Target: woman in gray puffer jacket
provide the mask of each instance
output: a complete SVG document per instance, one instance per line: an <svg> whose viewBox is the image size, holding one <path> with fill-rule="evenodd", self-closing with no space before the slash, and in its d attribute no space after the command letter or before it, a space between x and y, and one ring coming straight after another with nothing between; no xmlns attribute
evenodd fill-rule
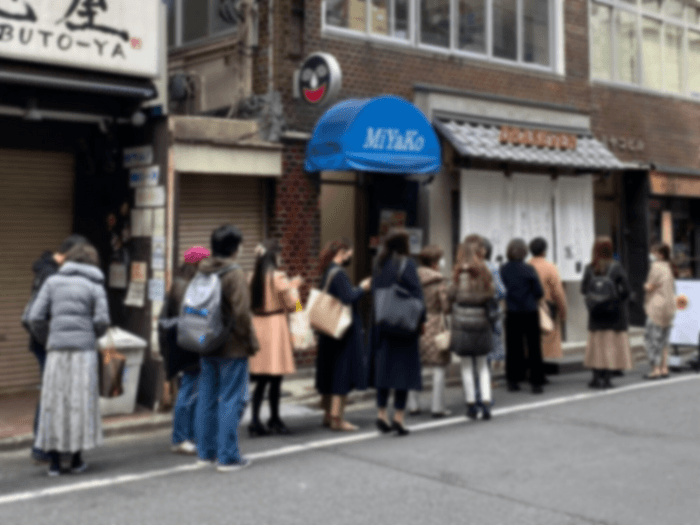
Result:
<svg viewBox="0 0 700 525"><path fill-rule="evenodd" d="M68 252L64 263L56 274L48 278L42 286L29 314L30 329L37 340L46 343L47 357L42 383L41 404L35 447L49 453L51 460L49 476L60 475L60 453L72 453L71 472L83 472L86 467L80 452L102 444L103 439L99 404L97 339L105 333L110 324L110 320L103 273L99 268L99 257L94 247L82 243Z"/></svg>

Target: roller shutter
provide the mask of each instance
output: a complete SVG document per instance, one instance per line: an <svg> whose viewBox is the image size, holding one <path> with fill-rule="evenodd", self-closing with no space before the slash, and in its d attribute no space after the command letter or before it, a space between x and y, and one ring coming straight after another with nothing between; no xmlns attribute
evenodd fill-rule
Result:
<svg viewBox="0 0 700 525"><path fill-rule="evenodd" d="M0 265L0 393L28 390L34 388L40 381L39 369L35 357L28 350L29 337L20 322L22 311L29 297L33 278L32 264L44 250L54 251L65 237L71 233L73 209L74 158L71 154L28 150L12 150L0 149L0 246L3 261Z"/></svg>
<svg viewBox="0 0 700 525"><path fill-rule="evenodd" d="M244 245L238 261L245 271L253 271L255 246L264 239L264 201L263 182L260 178L217 175L181 174L180 181L178 223L178 261L183 262L183 251L192 246L202 246L210 248L210 240L212 231L221 225L229 223L237 226L242 230L244 237Z"/></svg>

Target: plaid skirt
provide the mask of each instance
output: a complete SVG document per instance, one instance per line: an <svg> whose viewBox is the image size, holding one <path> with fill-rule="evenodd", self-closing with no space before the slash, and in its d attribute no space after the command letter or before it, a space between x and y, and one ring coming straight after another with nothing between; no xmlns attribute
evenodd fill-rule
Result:
<svg viewBox="0 0 700 525"><path fill-rule="evenodd" d="M98 353L94 350L61 350L48 351L42 383L39 422L34 446L42 451L75 452L92 449L102 444L103 438L99 401L98 378Z"/></svg>

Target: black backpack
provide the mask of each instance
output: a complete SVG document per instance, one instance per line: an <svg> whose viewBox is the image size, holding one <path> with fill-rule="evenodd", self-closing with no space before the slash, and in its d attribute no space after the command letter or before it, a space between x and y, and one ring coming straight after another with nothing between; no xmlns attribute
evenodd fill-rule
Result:
<svg viewBox="0 0 700 525"><path fill-rule="evenodd" d="M609 315L616 312L619 308L620 300L620 295L616 285L611 276L615 264L610 264L606 273L602 275L597 275L593 274L587 288L587 292L585 298L587 308L590 314L595 316L600 315Z"/></svg>

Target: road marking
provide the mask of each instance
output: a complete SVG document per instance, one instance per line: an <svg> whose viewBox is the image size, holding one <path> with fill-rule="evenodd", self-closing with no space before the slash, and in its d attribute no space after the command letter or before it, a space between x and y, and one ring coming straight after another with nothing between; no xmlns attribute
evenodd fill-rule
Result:
<svg viewBox="0 0 700 525"><path fill-rule="evenodd" d="M140 481L208 468L212 466L192 464L136 474L124 475L70 484L34 491L29 491L0 496L0 505L4 505L53 496ZM700 374L634 384L600 392L581 393L543 401L496 409L491 412L495 418L511 414L607 396L612 396L639 390L680 383L700 379ZM380 437L382 434L378 431L373 431L293 445L247 455L252 460L260 460L305 452L340 445L360 442ZM413 432L422 431L469 422L465 415L414 425L407 427Z"/></svg>

